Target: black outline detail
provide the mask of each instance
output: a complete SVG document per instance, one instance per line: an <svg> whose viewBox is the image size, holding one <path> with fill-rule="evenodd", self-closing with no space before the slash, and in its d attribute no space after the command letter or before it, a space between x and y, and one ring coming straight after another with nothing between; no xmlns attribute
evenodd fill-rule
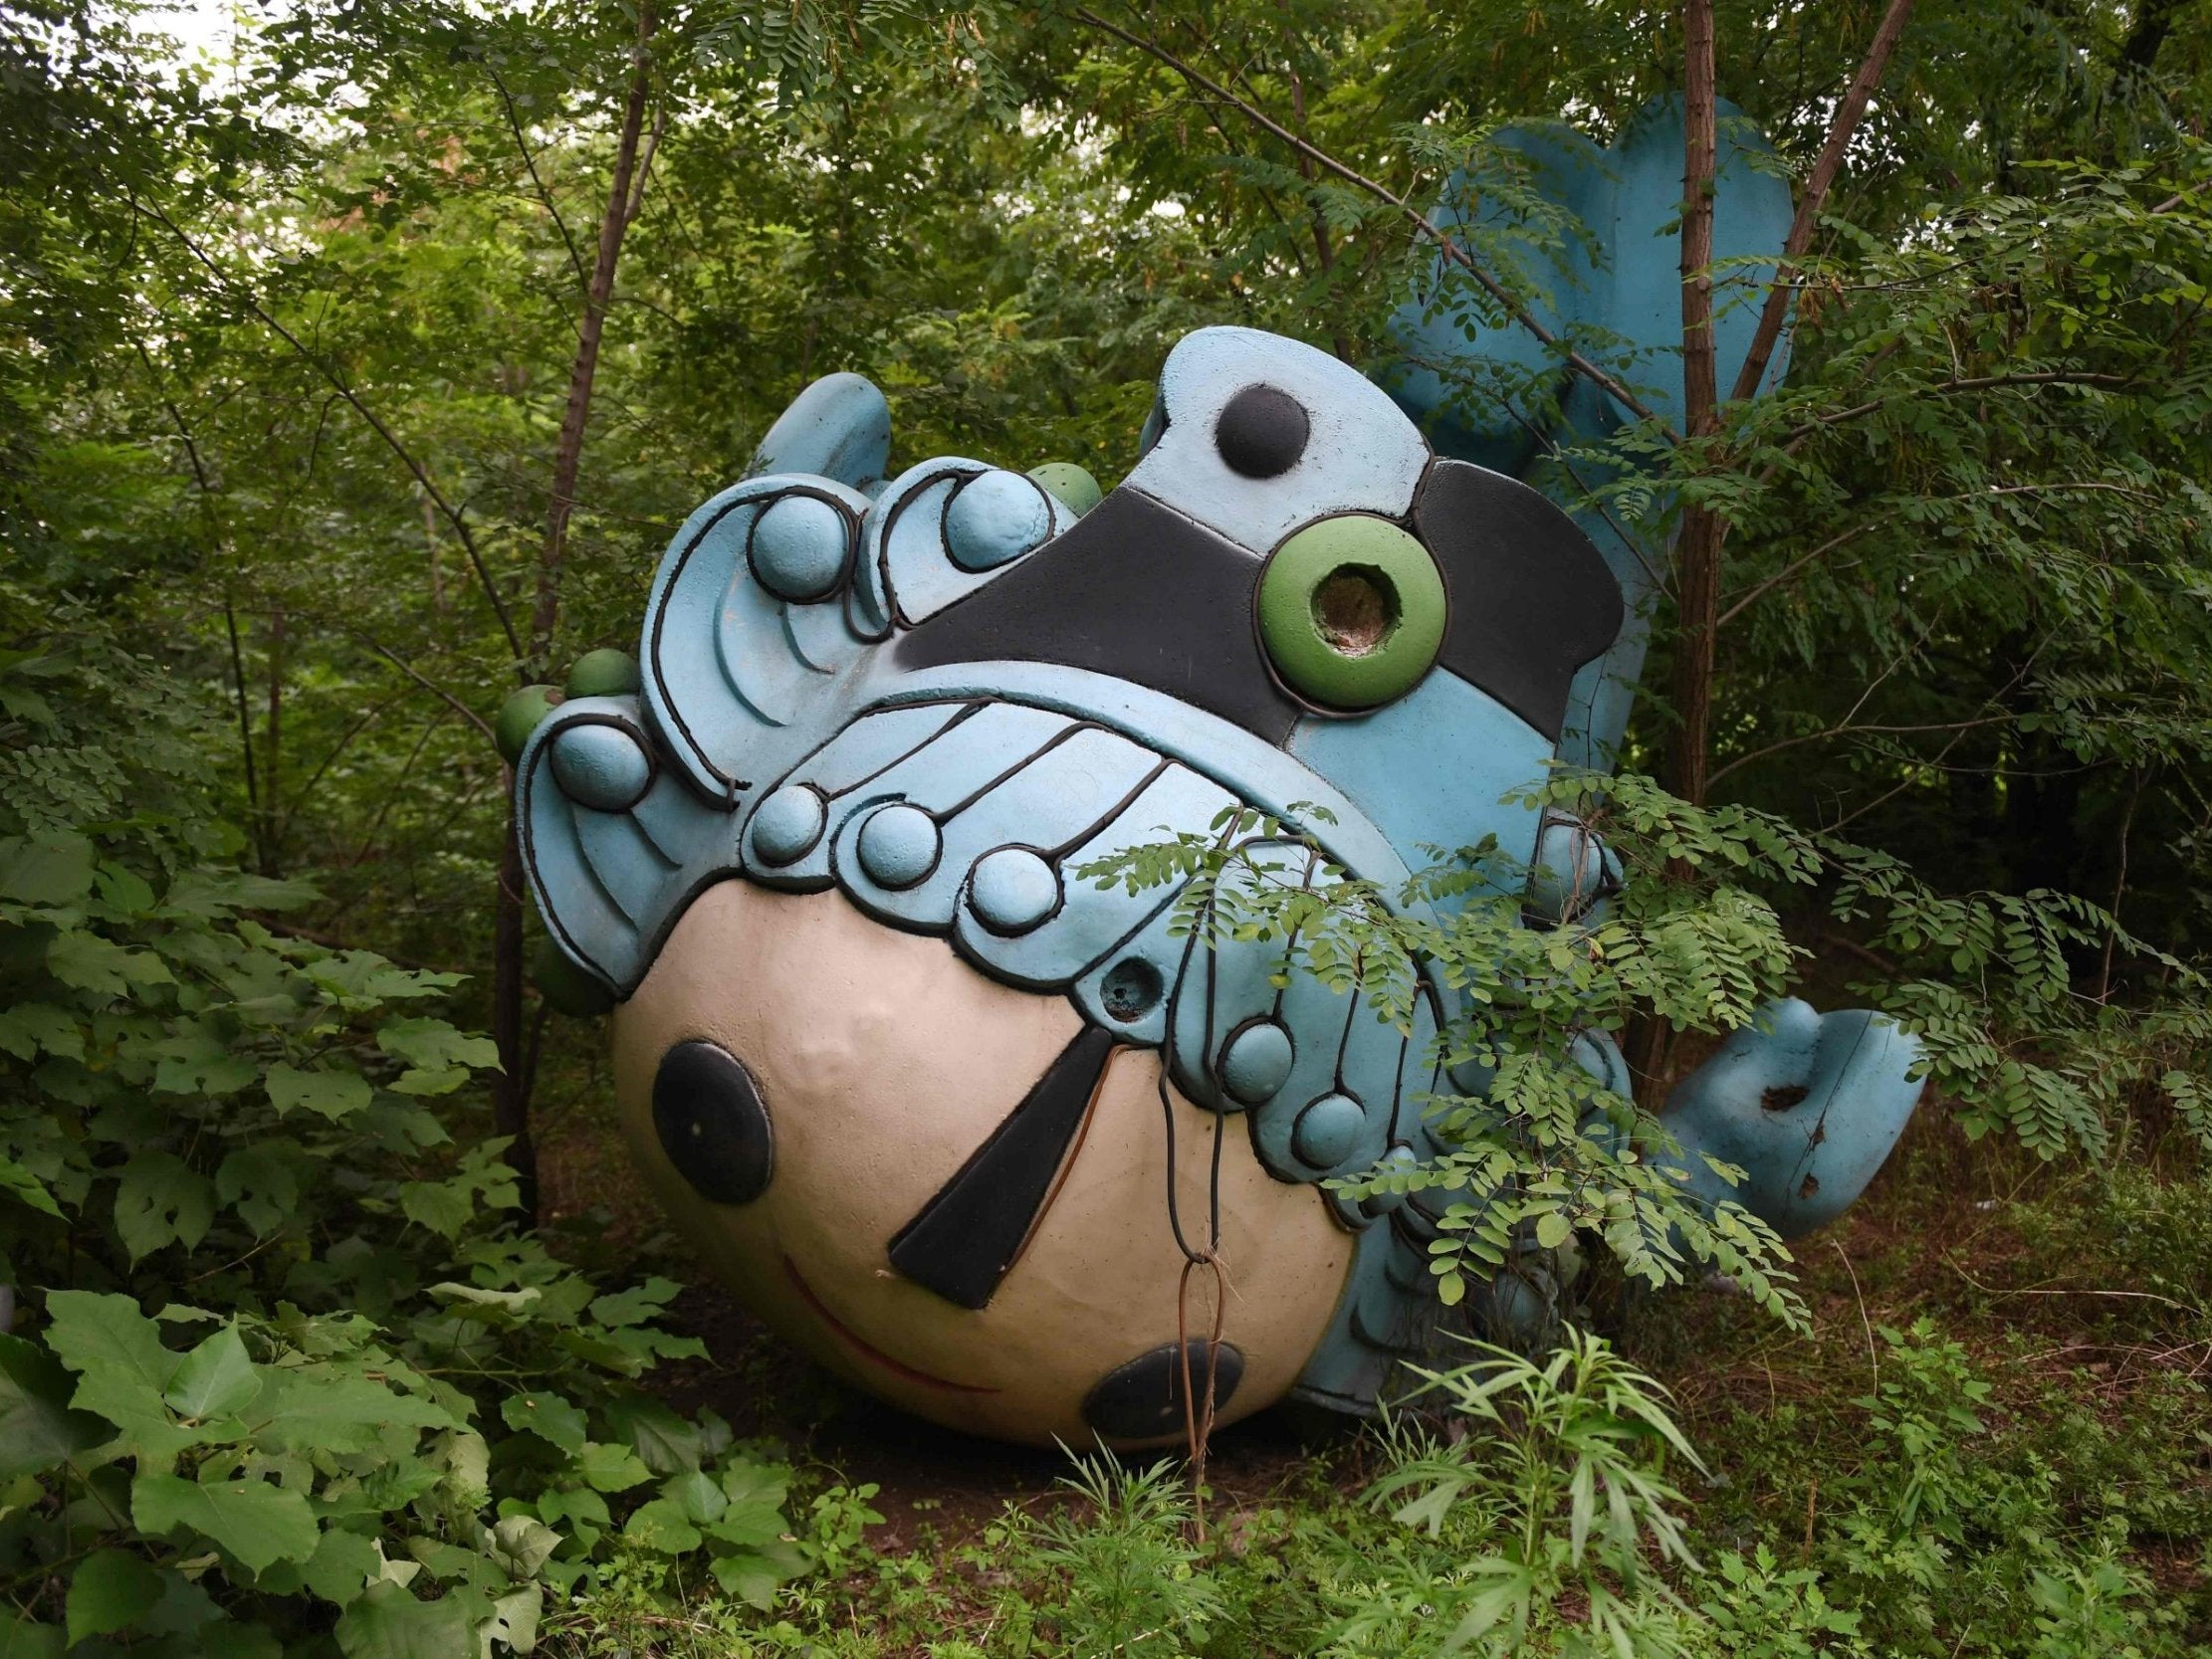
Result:
<svg viewBox="0 0 2212 1659"><path fill-rule="evenodd" d="M981 928L995 936L1009 938L1024 936L1040 928L1057 916L1066 906L1066 883L1054 857L1030 844L1006 843L988 849L972 861L962 897ZM1054 882L1055 897L1052 905L1034 920L1012 927L1002 927L995 923L975 905L973 893L975 877L982 863L1000 852L1029 852L1045 865Z"/></svg>
<svg viewBox="0 0 2212 1659"><path fill-rule="evenodd" d="M956 1306L979 1311L987 1306L1030 1233L1078 1127L1090 1108L1118 1039L1110 1032L1086 1024L1053 1061L1012 1112L947 1183L888 1241L888 1260L899 1273Z"/></svg>
<svg viewBox="0 0 2212 1659"><path fill-rule="evenodd" d="M1247 1031L1263 1024L1281 1029L1291 1046L1290 1069L1295 1071L1297 1048L1295 1036L1274 1012L1249 1015L1232 1028L1217 1047L1211 1080L1219 1094L1235 1104L1225 1110L1234 1111L1260 1108L1280 1094L1282 1085L1255 1100L1248 1100L1229 1087L1226 1080L1226 1069L1229 1052ZM1285 1072L1284 1085L1288 1082L1290 1071Z"/></svg>
<svg viewBox="0 0 2212 1659"><path fill-rule="evenodd" d="M620 717L590 712L579 712L560 724L549 736L545 746L547 765L556 792L573 808L614 816L633 815L635 809L652 791L660 776L660 762L653 739L638 725ZM588 725L605 726L623 731L645 755L648 771L646 783L631 800L623 806L611 808L597 807L578 799L567 791L554 768L554 752L558 737L571 727Z"/></svg>
<svg viewBox="0 0 2212 1659"><path fill-rule="evenodd" d="M1024 474L1001 468L986 468L973 476L965 479L948 495L940 515L939 539L947 560L956 570L971 576L989 576L992 572L1004 569L1048 542L1056 532L1050 528L1055 518L1055 501L1044 487ZM949 522L952 507L970 487L993 473L1002 473L1021 480L1043 501L1048 528L1046 535L1031 546L990 565L978 568L967 565L956 555L951 542Z"/></svg>
<svg viewBox="0 0 2212 1659"><path fill-rule="evenodd" d="M669 705L668 714L690 754L708 774L722 781L730 797L717 805L734 806L736 796L752 788L752 783L735 777L718 766L689 726L670 692L662 660L662 643L670 597L699 546L732 513L753 508L756 518L767 507L793 494L827 502L845 520L856 548L860 537L860 520L844 503L826 492L808 485L794 485L730 503L700 527L667 569L664 582L657 577L661 596L651 611L643 637L640 705L651 708L642 688L648 682L659 685ZM752 525L749 521L740 554L748 579L759 583L751 564ZM788 604L763 585L761 590L780 604ZM846 565L848 590L851 559Z"/></svg>
<svg viewBox="0 0 2212 1659"><path fill-rule="evenodd" d="M929 881L939 869L944 857L944 841L942 825L932 812L901 796L887 799L865 809L853 837L853 857L857 868L854 873L867 881L870 886L887 893L909 892ZM898 808L912 809L930 822L935 844L929 864L913 878L895 885L882 880L869 871L861 843L873 821L883 813Z"/></svg>
<svg viewBox="0 0 2212 1659"><path fill-rule="evenodd" d="M857 525L839 504L829 503L845 522L846 537L844 550L834 575L818 593L796 596L780 592L760 572L754 553L760 523L770 510L786 500L802 496L807 499L827 500L815 493L795 488L778 496L756 514L747 527L744 556L748 572L763 591L785 606L819 604L838 594L849 579L856 558L858 540Z"/></svg>

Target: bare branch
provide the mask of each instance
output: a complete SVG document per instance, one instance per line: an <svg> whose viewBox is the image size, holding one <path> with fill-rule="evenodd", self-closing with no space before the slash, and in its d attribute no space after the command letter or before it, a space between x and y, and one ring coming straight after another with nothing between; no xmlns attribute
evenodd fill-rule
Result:
<svg viewBox="0 0 2212 1659"><path fill-rule="evenodd" d="M1862 64L1837 109L1820 153L1808 178L1752 342L1731 393L1732 400L1744 400L1756 391L1777 345L1794 287L1795 264L1809 248L1818 219L1850 143L1910 16L1915 0L1891 0Z"/></svg>
<svg viewBox="0 0 2212 1659"><path fill-rule="evenodd" d="M388 661L412 682L438 699L469 722L496 743L496 734L491 725L467 704L453 694L426 677L376 638L351 625L338 624L344 631Z"/></svg>
<svg viewBox="0 0 2212 1659"><path fill-rule="evenodd" d="M519 153L538 196L559 234L566 249L579 289L587 285L587 278L575 243L549 189L542 179L523 131L511 97L498 73L487 65L487 70L498 94Z"/></svg>
<svg viewBox="0 0 2212 1659"><path fill-rule="evenodd" d="M472 531L461 512L448 501L427 470L333 368L271 313L252 293L231 279L190 235L158 209L133 198L132 210L167 229L200 265L323 377L405 466L461 541L519 667L523 656L520 642Z"/></svg>

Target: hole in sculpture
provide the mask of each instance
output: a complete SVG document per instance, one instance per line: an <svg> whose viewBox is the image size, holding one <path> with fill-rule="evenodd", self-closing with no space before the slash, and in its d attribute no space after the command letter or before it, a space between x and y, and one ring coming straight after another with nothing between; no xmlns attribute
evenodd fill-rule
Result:
<svg viewBox="0 0 2212 1659"><path fill-rule="evenodd" d="M1760 1104L1765 1111L1776 1113L1787 1111L1802 1103L1810 1093L1808 1087L1795 1085L1785 1086L1778 1085L1765 1090L1760 1097Z"/></svg>
<svg viewBox="0 0 2212 1659"><path fill-rule="evenodd" d="M1382 570L1374 566L1349 564L1336 568L1314 588L1311 604L1313 619L1321 639L1338 655L1363 658L1381 648L1398 628L1402 612L1396 587Z"/></svg>
<svg viewBox="0 0 2212 1659"><path fill-rule="evenodd" d="M1816 1175L1806 1174L1799 1188L1799 1198L1809 1200L1816 1196L1820 1189L1820 1183Z"/></svg>
<svg viewBox="0 0 2212 1659"><path fill-rule="evenodd" d="M1139 1019L1159 1004L1164 991L1162 976L1154 964L1140 957L1130 957L1118 962L1105 976L1101 985L1101 1000L1106 1011L1112 1018L1125 1023Z"/></svg>

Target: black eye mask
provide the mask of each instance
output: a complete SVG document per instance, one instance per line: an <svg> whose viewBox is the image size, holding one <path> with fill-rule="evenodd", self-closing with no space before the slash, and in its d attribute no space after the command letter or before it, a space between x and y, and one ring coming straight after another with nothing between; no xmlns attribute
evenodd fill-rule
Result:
<svg viewBox="0 0 2212 1659"><path fill-rule="evenodd" d="M915 670L961 663L1009 660L1055 663L1108 675L1178 698L1279 745L1308 707L1282 690L1251 623L1262 558L1137 491L1117 489L1066 532L988 585L899 638L893 649L900 668ZM1619 585L1596 547L1565 514L1524 484L1464 463L1437 460L1426 471L1411 514L1411 529L1436 558L1444 580L1450 615L1437 665L1482 689L1554 742L1560 736L1571 679L1617 637L1625 613Z"/></svg>

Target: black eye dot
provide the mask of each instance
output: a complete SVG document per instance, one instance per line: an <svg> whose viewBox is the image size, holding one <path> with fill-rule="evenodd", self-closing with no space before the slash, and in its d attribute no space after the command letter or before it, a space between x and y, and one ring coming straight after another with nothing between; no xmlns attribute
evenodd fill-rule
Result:
<svg viewBox="0 0 2212 1659"><path fill-rule="evenodd" d="M770 1119L756 1083L742 1063L717 1045L703 1041L686 1041L667 1050L657 1071L652 1092L652 1115L658 1139L673 1167L704 1197L714 1203L743 1204L761 1196L773 1175L774 1151Z"/></svg>
<svg viewBox="0 0 2212 1659"><path fill-rule="evenodd" d="M1253 385L1240 390L1225 405L1216 425L1216 444L1224 462L1235 472L1253 479L1273 478L1289 470L1302 456L1310 435L1308 412L1290 395L1269 385Z"/></svg>

